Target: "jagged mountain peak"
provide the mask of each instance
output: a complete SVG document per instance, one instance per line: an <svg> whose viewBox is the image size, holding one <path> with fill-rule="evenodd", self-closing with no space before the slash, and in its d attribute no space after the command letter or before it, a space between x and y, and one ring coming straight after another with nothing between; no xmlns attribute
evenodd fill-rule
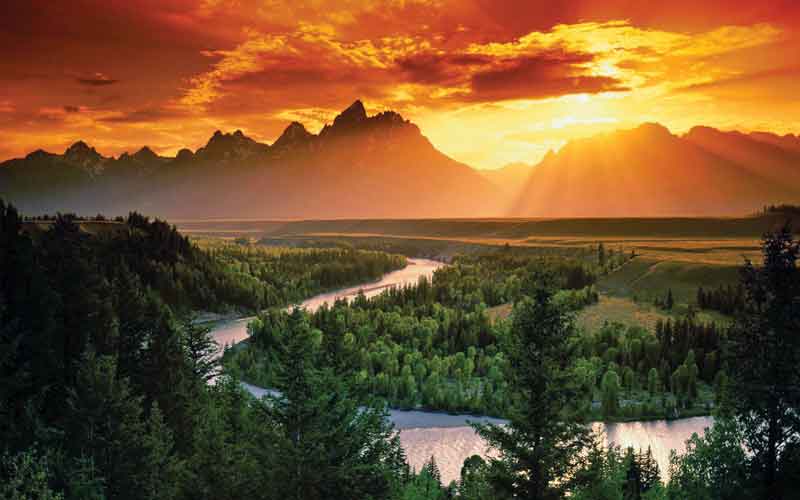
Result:
<svg viewBox="0 0 800 500"><path fill-rule="evenodd" d="M74 143L68 147L65 151L64 156L73 155L98 154L96 150L85 142L81 140Z"/></svg>
<svg viewBox="0 0 800 500"><path fill-rule="evenodd" d="M315 136L306 130L304 125L294 120L284 131L278 139L274 142L273 147L278 148L283 148L291 145L308 142Z"/></svg>
<svg viewBox="0 0 800 500"><path fill-rule="evenodd" d="M104 159L95 149L83 141L79 140L67 148L63 155L63 159L69 163L80 167L92 173L97 173Z"/></svg>
<svg viewBox="0 0 800 500"><path fill-rule="evenodd" d="M360 100L357 100L337 116L334 120L333 125L338 126L354 124L361 122L367 119L367 115L366 110L363 104Z"/></svg>
<svg viewBox="0 0 800 500"><path fill-rule="evenodd" d="M150 161L158 159L158 155L150 148L147 146L143 146L141 149L132 155L135 159L143 162Z"/></svg>
<svg viewBox="0 0 800 500"><path fill-rule="evenodd" d="M224 133L219 130L216 130L205 146L197 150L195 156L208 160L240 159L267 152L269 146L265 144L260 143L245 135L242 131L237 129L234 133Z"/></svg>

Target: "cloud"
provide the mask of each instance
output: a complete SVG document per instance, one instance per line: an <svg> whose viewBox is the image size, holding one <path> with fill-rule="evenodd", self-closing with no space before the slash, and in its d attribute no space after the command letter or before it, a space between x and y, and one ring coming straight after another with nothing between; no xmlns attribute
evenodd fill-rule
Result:
<svg viewBox="0 0 800 500"><path fill-rule="evenodd" d="M682 92L688 92L712 90L733 87L745 86L755 83L765 83L773 82L778 80L791 79L795 81L800 77L800 66L788 66L790 67L771 68L766 70L760 71L742 73L727 77L719 78L708 78L704 81L675 88L675 91Z"/></svg>
<svg viewBox="0 0 800 500"><path fill-rule="evenodd" d="M79 84L88 86L99 87L112 85L118 82L118 80L113 79L101 73L95 73L94 75L87 77L79 77L75 79Z"/></svg>
<svg viewBox="0 0 800 500"><path fill-rule="evenodd" d="M456 54L422 53L400 58L396 61L397 67L407 81L422 84L457 84L464 81L465 73L472 68L478 68L488 66L491 62L491 58L486 56L471 54Z"/></svg>
<svg viewBox="0 0 800 500"><path fill-rule="evenodd" d="M475 73L471 79L471 91L469 99L479 101L492 101L514 99L539 99L565 95L630 90L621 81L612 77L587 74L586 65L594 60L594 56L583 54L546 53L534 56L503 60L495 68Z"/></svg>
<svg viewBox="0 0 800 500"><path fill-rule="evenodd" d="M78 136L103 138L110 150L130 149L144 143L200 145L215 128L238 127L266 136L279 133L292 118L316 128L356 98L363 98L371 112L393 108L421 125L428 136L450 154L464 147L462 119L473 116L482 142L490 125L498 137L526 128L533 118L547 124L556 115L585 121L599 116L685 123L736 119L772 123L794 130L791 79L799 75L770 70L796 60L799 48L800 2L785 0L750 2L679 0L658 3L623 0L567 0L551 2L520 0L470 0L134 0L119 2L29 0L0 3L0 117L0 134L20 129L41 147ZM480 145L486 157L509 156L508 141ZM741 107L742 98L775 100L779 95L784 105ZM586 103L572 98L586 94ZM554 136L549 128L541 140ZM564 127L572 135L578 126Z"/></svg>
<svg viewBox="0 0 800 500"><path fill-rule="evenodd" d="M148 108L129 111L119 111L111 112L97 118L98 121L106 123L126 124L147 123L154 123L166 119L171 119L181 117L187 117L186 113L180 110L175 109L155 108Z"/></svg>

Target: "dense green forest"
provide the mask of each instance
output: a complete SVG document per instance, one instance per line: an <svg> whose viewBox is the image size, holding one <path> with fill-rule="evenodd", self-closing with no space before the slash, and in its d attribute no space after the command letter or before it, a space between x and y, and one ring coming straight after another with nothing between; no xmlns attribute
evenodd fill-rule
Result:
<svg viewBox="0 0 800 500"><path fill-rule="evenodd" d="M351 379L366 394L380 395L396 408L418 408L506 416L512 404L508 383L504 376L508 356L500 347L502 338L508 334L508 322L491 322L486 307L516 302L537 285L531 278L545 272L553 276L554 299L572 313L598 300L592 285L596 276L583 262L571 259L522 256L503 251L490 254L457 257L451 265L437 270L431 280L421 279L417 285L392 289L368 300L362 296L349 303L343 301L307 314L323 345L326 365ZM719 354L723 331L713 323L701 324L690 317L658 324L654 332L609 322L597 331L581 332L570 341L577 361L573 369L581 388L579 396L584 413L592 419L615 420L687 416L709 414L715 401L713 387L721 382ZM275 350L287 334L287 312L276 309L264 312L250 325L252 337L246 347L227 352L226 365L230 371L259 386L272 387Z"/></svg>
<svg viewBox="0 0 800 500"><path fill-rule="evenodd" d="M509 499L513 498L790 499L800 478L800 425L797 420L800 380L800 275L796 263L800 248L787 230L765 238L763 266L745 265L741 273L745 303L726 332L688 318L664 324L654 333L608 325L598 332L578 332L573 321L575 309L594 299L590 280L569 280L581 263L544 259L506 265L502 255L465 258L431 280L368 300L361 297L350 306L340 303L313 314L267 310L255 325L253 342L269 359L265 375L276 392L258 401L241 389L234 370L222 374L207 329L193 324L184 312L209 307L212 299L246 309L230 293L244 273L266 283L267 254L249 257L251 251L233 247L215 252L199 249L166 224L132 215L111 232L89 233L68 215L35 230L25 226L13 206L0 206L0 498L19 499ZM496 452L490 460L472 456L464 464L459 482L443 486L434 460L417 473L408 468L396 433L386 419L386 404L364 388L383 373L396 372L407 381L428 380L439 356L438 376L466 387L477 374L503 402L509 425L476 427ZM687 454L673 457L668 483L647 451L603 449L586 425L586 374L595 362L605 410L615 374L620 386L648 383L675 391L676 407L686 406L703 384L718 383L716 423L704 437L692 437ZM485 306L496 301L515 302L509 321L487 321ZM205 292L194 295L185 289L202 280ZM312 265L279 268L307 271ZM424 398L425 382L415 395Z"/></svg>
<svg viewBox="0 0 800 500"><path fill-rule="evenodd" d="M343 301L305 314L319 337L326 365L352 380L363 393L381 396L397 407L413 407L503 415L509 404L508 385L502 375L506 361L504 355L498 348L498 339L507 329L507 325L490 323L485 308L518 300L531 285L528 278L535 270L548 269L558 278L559 287L564 287L557 299L572 311L598 300L592 285L595 276L579 261L516 256L505 252L495 254L457 257L449 266L437 270L430 281L422 277L416 285L393 288L369 300L362 295L350 303ZM262 313L250 326L251 338L246 348L234 349L227 353L226 365L230 371L257 385L271 388L274 379L275 355L288 331L288 312L274 309Z"/></svg>
<svg viewBox="0 0 800 500"><path fill-rule="evenodd" d="M387 273L405 266L407 260L403 256L374 251L347 249L307 249L273 248L220 241L208 243L201 242L200 246L208 257L224 269L225 273L237 286L236 303L255 311L272 307L280 307L300 302L309 297L331 290L375 280Z"/></svg>

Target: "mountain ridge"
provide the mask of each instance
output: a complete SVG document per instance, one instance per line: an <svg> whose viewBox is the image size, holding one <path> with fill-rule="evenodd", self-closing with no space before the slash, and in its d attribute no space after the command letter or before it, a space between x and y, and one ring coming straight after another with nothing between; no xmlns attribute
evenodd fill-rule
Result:
<svg viewBox="0 0 800 500"><path fill-rule="evenodd" d="M683 135L675 135L661 124L645 123L635 128L615 131L569 142L558 152L548 156L534 168L511 213L518 215L536 215L545 217L588 216L662 216L741 215L772 203L797 203L800 199L800 154L791 153L789 148L770 145L778 135L763 133L756 138L739 132L726 132L708 127L696 127Z"/></svg>
<svg viewBox="0 0 800 500"><path fill-rule="evenodd" d="M362 102L356 101L317 134L310 133L298 122L291 122L272 145L256 141L239 130L227 134L217 130L205 144L194 151L184 147L175 157L160 157L147 147L136 153L105 157L83 141L75 142L63 155L41 152L0 164L0 193L30 213L65 211L121 213L134 210L165 216L235 216L247 213L258 216L359 216L363 214L378 216L433 216L454 213L467 217L474 212L490 215L501 215L495 205L499 199L496 188L471 168L440 153L416 126L397 113L388 111L368 116ZM409 190L410 179L419 179L419 185Z"/></svg>
<svg viewBox="0 0 800 500"><path fill-rule="evenodd" d="M145 145L134 153L105 157L83 139L72 144L61 155L39 150L0 164L0 195L12 200L30 213L64 211L123 213L132 209L170 217L256 216L261 217L488 217L732 215L751 212L766 204L800 201L800 137L762 132L745 133L698 126L679 136L659 123L643 123L636 127L570 141L560 151L550 152L536 165L518 164L494 171L479 171L438 151L416 125L392 110L369 116L361 100L356 100L314 135L298 122L291 122L272 144L258 142L237 129L232 132L215 131L206 143L193 151L184 147L173 157L163 157Z"/></svg>

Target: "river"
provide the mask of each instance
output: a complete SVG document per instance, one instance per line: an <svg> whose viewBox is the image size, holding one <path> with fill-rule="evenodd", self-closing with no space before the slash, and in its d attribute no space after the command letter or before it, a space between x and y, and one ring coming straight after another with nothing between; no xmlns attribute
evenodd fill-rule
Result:
<svg viewBox="0 0 800 500"><path fill-rule="evenodd" d="M503 423L499 419L432 412L391 410L389 418L400 431L400 440L406 452L409 464L417 470L431 457L435 458L445 483L458 479L463 460L474 454L486 456L487 452L485 444L468 425L466 421ZM670 451L674 449L682 453L685 449L685 441L694 433L702 434L712 421L710 417L698 417L681 420L594 424L592 428L603 433L606 443L612 442L619 446L645 450L649 445L664 477L668 469ZM362 290L368 298L390 287L416 283L421 276L431 277L436 269L444 265L436 261L424 259L408 259L409 264L405 268L388 273L379 281L319 295L302 302L299 306L313 311L326 303L331 304L341 298L352 299ZM234 344L248 338L247 325L251 317L217 323L211 334L221 346ZM257 397L263 396L267 390L248 384L243 384L246 389Z"/></svg>

